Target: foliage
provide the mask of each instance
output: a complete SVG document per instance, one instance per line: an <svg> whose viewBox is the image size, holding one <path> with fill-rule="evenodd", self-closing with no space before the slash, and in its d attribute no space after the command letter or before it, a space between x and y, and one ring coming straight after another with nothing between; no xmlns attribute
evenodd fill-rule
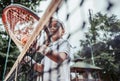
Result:
<svg viewBox="0 0 120 81"><path fill-rule="evenodd" d="M89 31L87 33L86 31L85 38L87 39L83 40L80 40L81 44L81 45L83 48L80 55L85 58L87 62L92 63L93 60L91 59L92 57L92 53L94 57L95 66L96 65L100 67L103 68L102 72L102 76L104 80L105 81L118 81L120 74L120 69L119 71L120 65L120 43L119 45L120 39L120 20L117 19L115 15L108 16L107 14L101 14L100 12L96 14L95 15L90 17L90 23L91 27L89 27ZM108 77L110 78L106 78L106 76Z"/></svg>
<svg viewBox="0 0 120 81"><path fill-rule="evenodd" d="M38 6L39 5L41 0L0 0L0 16L2 12L5 7L9 5L14 3L15 4L20 4L25 6L35 11L36 13L37 9L36 11L36 6Z"/></svg>
<svg viewBox="0 0 120 81"><path fill-rule="evenodd" d="M0 81L2 78L2 76L4 68L5 61L8 47L9 39L9 37L8 37L6 32L1 30L2 26L2 24L0 24L0 60L1 58L0 65ZM15 4L20 4L25 6L31 9L36 12L37 12L36 8L40 3L41 0L0 0L0 17L1 17L3 9L7 6L14 3ZM8 56L9 59L8 60L7 67L7 71L10 70L10 69L17 58L20 52L19 51L13 41L12 41L10 45L9 58Z"/></svg>
<svg viewBox="0 0 120 81"><path fill-rule="evenodd" d="M1 74L0 79L2 79L3 69L4 71L4 66L5 62L8 49L9 45L8 47L9 39L9 37L7 35L5 31L0 31L0 57L1 61L0 62L0 66L2 66L0 70L0 76ZM19 53L19 51L16 46L12 41L10 45L10 50L8 54L9 54L9 58L7 64L8 68L6 69L10 69L10 66L11 68L13 64L17 57Z"/></svg>

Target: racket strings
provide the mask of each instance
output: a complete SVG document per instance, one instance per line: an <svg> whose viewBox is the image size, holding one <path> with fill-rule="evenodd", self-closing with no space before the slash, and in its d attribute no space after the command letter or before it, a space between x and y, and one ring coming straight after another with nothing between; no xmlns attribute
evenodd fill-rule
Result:
<svg viewBox="0 0 120 81"><path fill-rule="evenodd" d="M32 33L34 29L34 24L37 20L26 11L18 8L16 9L17 8L12 8L8 10L6 16L7 14L7 20L8 24L7 22L8 25L7 26L10 31L12 31L18 40L21 41L22 37L27 36L25 37L29 37Z"/></svg>

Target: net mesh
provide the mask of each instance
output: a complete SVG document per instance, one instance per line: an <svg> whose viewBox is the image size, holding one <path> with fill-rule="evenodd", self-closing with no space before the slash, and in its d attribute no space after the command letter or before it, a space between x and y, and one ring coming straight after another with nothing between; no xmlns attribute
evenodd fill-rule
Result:
<svg viewBox="0 0 120 81"><path fill-rule="evenodd" d="M85 17L83 17L86 12L83 9L82 12L81 10L81 6L82 8L85 3L85 0L79 0L77 5L70 11L68 11L70 7L68 3L69 2L68 0L64 0L63 3L63 5L61 7L56 10L55 15L58 18L62 17L60 16L62 12L60 11L62 7L63 6L66 6L66 10L65 8L66 13L63 15L65 15L63 19L66 23L65 25L68 33L66 37L69 40L73 41L73 39L74 39L78 40L76 38L76 34L82 34L78 32L85 30L88 23L88 22ZM7 22L12 24L8 24L10 25L6 27L6 29L7 31L9 26L10 27L9 29L15 34L17 39L19 40L17 41L20 41L22 36L20 36L20 33L24 33L25 30L25 34L28 33L31 35L32 35L31 30L32 32L34 28L31 26L34 25L36 21L38 21L39 18L30 14L29 14L24 11L21 10L23 9L19 9L11 8L13 9L7 11L9 12L6 15L8 16L7 20L8 20ZM17 71L17 80L20 81L44 81L42 75L42 74L46 72L39 72L33 70L32 60L30 61L31 65L30 67L27 61L26 63L22 65L20 64L17 69L19 70L15 70L11 76L7 81L14 81L15 79L15 71ZM36 49L30 49L28 50L26 55L30 56L33 59L37 62L40 63L42 58L44 58L44 56L43 56L38 53L36 53L36 52L37 47ZM108 3L107 7L104 10L108 13L110 12L113 7L113 3L111 1L107 0L106 2ZM78 23L77 28L70 27L72 26L76 26L74 23L77 18L80 24L79 25ZM51 74L52 71L58 69L59 65L57 68L52 68L48 71L47 72L49 72ZM77 15L79 16L77 17L74 16L76 15L75 13L77 12L80 14L83 14L80 16L81 15ZM82 80L74 80L77 81L84 81ZM68 65L70 62L70 60L68 60ZM76 17L75 18L75 19L73 18L72 20L72 17ZM80 19L78 19L78 17L82 18ZM22 13L20 16L19 13ZM14 19L16 20L12 20L12 18ZM71 25L71 23L73 24L75 25ZM44 36L43 39L45 39ZM75 49L77 48L72 48ZM77 11L81 11L80 12ZM3 21L5 21L4 19ZM34 43L33 45L35 45ZM51 78L50 76L49 78ZM90 14L89 15L90 17ZM26 16L23 16L24 15Z"/></svg>

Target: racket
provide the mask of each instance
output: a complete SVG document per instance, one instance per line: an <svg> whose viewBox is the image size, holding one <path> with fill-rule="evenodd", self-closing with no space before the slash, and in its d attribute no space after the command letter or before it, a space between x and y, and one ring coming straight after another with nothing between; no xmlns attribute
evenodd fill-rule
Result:
<svg viewBox="0 0 120 81"><path fill-rule="evenodd" d="M40 19L35 13L26 7L19 4L14 4L7 6L3 11L2 16L2 20L6 31L10 36L15 43L19 49L21 51L31 35L32 35L33 32L36 27L37 23L38 25L38 20ZM15 75L16 71L15 69L11 75L11 77L7 80L10 81L14 78L15 78ZM20 68L24 65L22 65L20 63L19 68ZM18 72L19 74L21 71L21 69L19 69Z"/></svg>
<svg viewBox="0 0 120 81"><path fill-rule="evenodd" d="M37 25L39 19L40 19L35 13L26 7L19 4L14 4L7 6L3 11L2 16L2 20L6 31L10 36L15 43L18 47L20 49L25 45L28 39L29 39L33 32L36 26L36 23Z"/></svg>
<svg viewBox="0 0 120 81"><path fill-rule="evenodd" d="M30 37L30 41L29 39L26 44L25 44L23 49L15 62L10 71L7 75L4 81L9 81L8 79L12 76L10 75L14 73L14 70L16 70L18 65L19 65L18 63L22 61L22 60L29 48L36 38L45 27L45 26L49 21L49 20L52 16L62 1L63 0L52 0L50 4L48 6L45 12L41 18L40 20L39 17L38 17L28 9L24 7L22 7L22 9L21 8L21 6L19 5L12 5L14 6L20 6L20 8L19 7L15 9L17 9L19 10L19 9L22 11L23 8L23 12L25 9L25 13L27 11L30 15L35 23L35 21L38 21L38 23L35 29L34 31L33 29L33 33ZM12 20L10 21L11 20L7 20L7 14L6 14L9 9L8 10L6 9L10 7L9 5L8 7L4 9L2 17L3 22L5 26L6 31L7 31L13 40L17 45L18 46L23 44L20 43L20 39L19 39L13 34L17 34L15 32L15 28L17 23L16 23L18 21L15 21L15 23L14 22L12 26L11 24ZM27 21L26 18L25 19L24 17L25 21ZM22 25L22 20L21 23ZM10 18L12 18L11 16ZM15 19L17 19L16 17ZM38 20L39 18L39 22ZM16 81L16 78L15 79Z"/></svg>

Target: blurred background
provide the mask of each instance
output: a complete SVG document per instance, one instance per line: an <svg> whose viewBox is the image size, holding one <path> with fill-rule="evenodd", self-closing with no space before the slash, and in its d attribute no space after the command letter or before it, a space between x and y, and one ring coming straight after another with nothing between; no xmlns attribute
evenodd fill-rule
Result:
<svg viewBox="0 0 120 81"><path fill-rule="evenodd" d="M72 55L73 53L73 58L79 58L77 57L83 58L85 62L99 67L102 68L101 75L101 79L104 81L120 81L120 9L119 0L63 0L63 1L59 9L54 13L53 17L57 18L63 22L65 27L66 32L64 38L67 38L71 45ZM4 76L2 75L6 68L6 74L10 70L20 52L19 51L17 47L14 43L13 41L9 42L9 37L4 28L1 18L0 19L0 79L1 81ZM52 0L0 0L0 17L1 17L3 9L7 6L11 4L20 4L25 6L32 10L41 18L47 8L51 1ZM7 54L9 54L7 62L7 67L5 67L6 60ZM10 47L9 45L10 42Z"/></svg>

